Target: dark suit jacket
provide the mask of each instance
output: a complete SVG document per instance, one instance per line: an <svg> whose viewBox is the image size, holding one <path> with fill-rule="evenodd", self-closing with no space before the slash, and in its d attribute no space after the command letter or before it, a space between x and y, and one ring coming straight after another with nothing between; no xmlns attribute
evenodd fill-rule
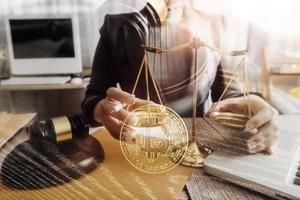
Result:
<svg viewBox="0 0 300 200"><path fill-rule="evenodd" d="M132 88L137 76L139 67L141 63L144 53L143 49L140 44L146 44L147 28L160 25L159 17L149 3L145 8L138 13L134 13L114 15L106 15L103 26L100 30L101 37L98 43L95 54L94 59L90 84L88 86L85 98L82 104L82 108L83 112L91 124L97 124L93 118L93 111L96 104L101 100L106 97L106 90L110 87L115 87L118 82L124 91L131 92ZM206 88L202 89L202 98L198 98L198 116L203 116L203 104L209 96L209 92L211 89L211 96L213 101L216 101L219 97L224 88L223 68L219 65L213 74L211 82ZM140 80L137 90L135 95L140 98L146 98L146 92L144 80ZM157 98L155 94L153 84L150 83L151 100L157 102ZM228 96L235 96L241 93L232 87L227 95ZM178 113L185 117L191 115L191 108L183 113ZM171 74L174 76L178 76L181 74ZM166 100L164 103L169 104ZM163 88L161 87L162 94ZM144 77L142 73L142 78Z"/></svg>

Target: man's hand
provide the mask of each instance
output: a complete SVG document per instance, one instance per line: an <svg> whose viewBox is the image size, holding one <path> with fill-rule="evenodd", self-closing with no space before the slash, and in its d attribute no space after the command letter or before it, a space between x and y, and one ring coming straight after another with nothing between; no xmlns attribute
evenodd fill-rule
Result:
<svg viewBox="0 0 300 200"><path fill-rule="evenodd" d="M247 146L249 153L256 153L264 151L270 154L272 153L272 148L271 148L277 139L277 120L278 112L265 101L261 98L255 95L250 95L249 97L250 101L252 116L246 124L246 131L248 130L257 129L257 132L253 135L247 140ZM244 97L239 97L235 98L231 98L221 101L217 107L216 106L216 111L228 111L238 113L244 113L245 106L246 106Z"/></svg>
<svg viewBox="0 0 300 200"><path fill-rule="evenodd" d="M124 109L122 109L116 112L113 112L114 108L118 102L119 103L125 104L129 106L131 110L138 108L140 106L152 103L152 102L135 98L135 96L116 88L113 87L108 89L106 93L107 97L103 100L99 101L95 107L93 114L94 118L97 122L103 123L104 125L114 138L118 139L119 137L120 131L123 123L129 115L128 111Z"/></svg>

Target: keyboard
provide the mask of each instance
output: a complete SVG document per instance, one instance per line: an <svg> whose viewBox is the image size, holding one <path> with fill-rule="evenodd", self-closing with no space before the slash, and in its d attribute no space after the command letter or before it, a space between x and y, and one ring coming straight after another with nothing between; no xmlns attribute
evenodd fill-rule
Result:
<svg viewBox="0 0 300 200"><path fill-rule="evenodd" d="M5 80L1 80L0 85L8 86L17 85L47 85L60 84L64 84L71 80L71 77L69 76L47 76L43 77L10 77L10 78Z"/></svg>

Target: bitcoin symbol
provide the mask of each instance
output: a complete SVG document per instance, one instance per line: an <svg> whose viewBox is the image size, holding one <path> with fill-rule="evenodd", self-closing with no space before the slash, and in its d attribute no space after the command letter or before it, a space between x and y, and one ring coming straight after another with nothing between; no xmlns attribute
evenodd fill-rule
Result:
<svg viewBox="0 0 300 200"><path fill-rule="evenodd" d="M143 140L143 146L142 144L141 151L143 151L145 153L146 157L152 161L158 158L158 155L163 154L165 154L169 148L169 142L168 138L164 138L152 137L152 133L153 131L158 132L158 131L154 129L157 128L162 130L159 132L165 134L165 131L163 127L157 127L153 128L146 128L146 130L147 136L144 136L140 138Z"/></svg>
<svg viewBox="0 0 300 200"><path fill-rule="evenodd" d="M134 166L140 170L150 173L158 173L167 171L177 166L183 158L187 149L188 141L188 135L186 127L182 119L172 110L164 106L153 104L140 107L132 112L130 116L125 121L120 133L120 142L122 151L127 160Z"/></svg>

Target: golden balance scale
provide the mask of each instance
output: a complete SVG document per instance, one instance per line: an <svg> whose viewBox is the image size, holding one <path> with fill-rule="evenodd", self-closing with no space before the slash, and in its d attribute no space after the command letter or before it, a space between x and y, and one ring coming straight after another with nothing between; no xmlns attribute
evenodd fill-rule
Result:
<svg viewBox="0 0 300 200"><path fill-rule="evenodd" d="M232 57L240 56L242 57L241 62L237 65L233 75L230 78L222 94L217 102L212 107L204 117L212 118L219 122L219 123L233 128L244 129L246 123L251 116L251 108L249 98L249 86L247 70L247 66L245 61L247 54L247 50L231 51L225 51L208 45L202 42L200 38L194 37L191 41L167 50L164 50L160 48L143 45L144 51L144 55L133 89L132 94L134 94L143 68L145 71L145 78L146 84L147 100L150 100L149 87L148 82L150 77L161 105L158 106L158 108L152 107L147 108L143 107L132 112L132 114L123 124L120 135L120 141L123 153L129 162L142 171L151 173L162 172L166 171L174 167L180 163L186 166L195 167L202 167L204 158L208 156L212 152L209 148L202 146L198 146L196 140L196 126L197 98L198 60L198 48L205 47L215 52L225 55L234 56ZM156 79L148 65L148 52L158 54L168 54L185 48L193 48L194 50L193 79L193 104L192 109L193 113L192 120L192 136L191 141L188 142L188 134L183 121L175 112L163 105L158 88ZM148 160L143 158L144 155L149 156L149 152L141 153L142 146L149 143L144 140L137 141L138 136L135 139L135 144L133 145L126 139L128 134L134 134L137 126L153 127L154 125L153 121L164 123L166 123L161 126L166 127L170 126L172 120L177 121L178 127L184 127L175 133L174 131L173 135L177 135L173 143L168 143L172 145L171 150L166 150L165 155L156 153L151 155ZM241 64L243 67L243 78L245 103L248 111L248 115L229 112L221 112L215 111L215 109L223 98L234 79L237 72ZM135 118L148 109L148 119L139 120L144 122L135 124L132 116L133 114ZM173 113L174 119L168 115L163 114L166 110ZM151 116L157 116L158 112L162 117L156 120L151 119ZM172 166L168 160L162 158L166 156L172 161L176 161ZM163 146L164 142L156 142L151 143ZM153 109L157 111L154 114L149 111ZM154 162L153 160L158 159L160 162Z"/></svg>

